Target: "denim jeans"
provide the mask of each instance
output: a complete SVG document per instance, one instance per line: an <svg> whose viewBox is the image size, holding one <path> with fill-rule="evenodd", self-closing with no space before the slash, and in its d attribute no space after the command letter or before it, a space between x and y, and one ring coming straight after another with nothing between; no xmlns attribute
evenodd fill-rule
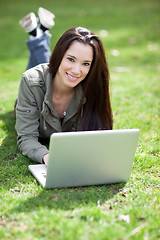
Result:
<svg viewBox="0 0 160 240"><path fill-rule="evenodd" d="M29 60L28 62L27 69L31 68L39 64L44 63L48 63L51 54L50 47L50 42L51 34L47 32L48 33L44 32L42 36L38 38L26 40L26 43L28 48L30 52Z"/></svg>
<svg viewBox="0 0 160 240"><path fill-rule="evenodd" d="M39 64L44 63L48 63L51 54L50 47L50 39L52 35L49 33L44 32L42 36L38 38L26 40L26 43L28 48L30 52L29 60L28 62L27 69L29 69ZM16 112L17 98L14 105L14 112Z"/></svg>

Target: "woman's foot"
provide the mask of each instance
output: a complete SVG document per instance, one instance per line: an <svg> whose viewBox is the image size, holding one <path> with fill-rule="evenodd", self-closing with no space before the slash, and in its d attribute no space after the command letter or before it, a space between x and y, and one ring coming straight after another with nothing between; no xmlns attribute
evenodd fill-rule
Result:
<svg viewBox="0 0 160 240"><path fill-rule="evenodd" d="M45 31L52 28L55 24L54 20L55 16L54 14L47 10L41 7L38 9L38 13L40 24L40 28L44 31Z"/></svg>
<svg viewBox="0 0 160 240"><path fill-rule="evenodd" d="M19 21L20 25L24 28L25 32L26 32L32 35L36 36L37 32L37 19L34 13L32 12L30 13L24 17L24 18Z"/></svg>

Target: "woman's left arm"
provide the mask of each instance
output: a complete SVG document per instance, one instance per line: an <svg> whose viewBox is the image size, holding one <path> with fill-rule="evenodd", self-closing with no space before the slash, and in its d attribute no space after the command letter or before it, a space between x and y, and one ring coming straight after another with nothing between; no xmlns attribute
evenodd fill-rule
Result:
<svg viewBox="0 0 160 240"><path fill-rule="evenodd" d="M43 156L49 152L47 148L38 141L39 133L39 118L40 118L37 104L35 100L34 94L30 86L30 81L25 74L22 77L19 90L17 107L16 108L16 125L15 127L18 135L17 140L18 147L21 153L26 156L37 162L43 163L42 162L42 160Z"/></svg>

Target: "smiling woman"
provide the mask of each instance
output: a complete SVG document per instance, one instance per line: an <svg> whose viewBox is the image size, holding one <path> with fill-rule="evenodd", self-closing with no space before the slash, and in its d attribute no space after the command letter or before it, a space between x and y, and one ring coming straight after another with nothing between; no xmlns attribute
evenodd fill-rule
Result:
<svg viewBox="0 0 160 240"><path fill-rule="evenodd" d="M16 128L18 136L18 146L20 151L26 156L37 162L43 162L47 165L48 157L48 149L40 143L40 138L49 139L52 133L65 131L93 130L112 129L112 113L109 92L109 73L104 50L101 40L92 32L87 29L80 27L69 29L61 36L54 49L51 55L49 63L40 64L26 71L22 77L19 89L18 100L16 108ZM34 44L40 39L36 38ZM36 47L33 51L38 51Z"/></svg>

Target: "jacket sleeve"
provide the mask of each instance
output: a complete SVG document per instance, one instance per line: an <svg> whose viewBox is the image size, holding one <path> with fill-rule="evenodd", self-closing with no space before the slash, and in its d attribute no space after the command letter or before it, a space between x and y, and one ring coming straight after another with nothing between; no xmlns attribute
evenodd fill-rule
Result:
<svg viewBox="0 0 160 240"><path fill-rule="evenodd" d="M21 81L19 89L17 106L16 109L16 123L15 128L17 132L17 141L18 147L21 153L26 156L37 162L43 163L42 162L42 157L49 152L48 149L39 142L38 143L39 131L38 132L39 124L39 116L40 112L37 105L36 100L34 96L34 87L30 87L29 81L25 75L23 75Z"/></svg>

